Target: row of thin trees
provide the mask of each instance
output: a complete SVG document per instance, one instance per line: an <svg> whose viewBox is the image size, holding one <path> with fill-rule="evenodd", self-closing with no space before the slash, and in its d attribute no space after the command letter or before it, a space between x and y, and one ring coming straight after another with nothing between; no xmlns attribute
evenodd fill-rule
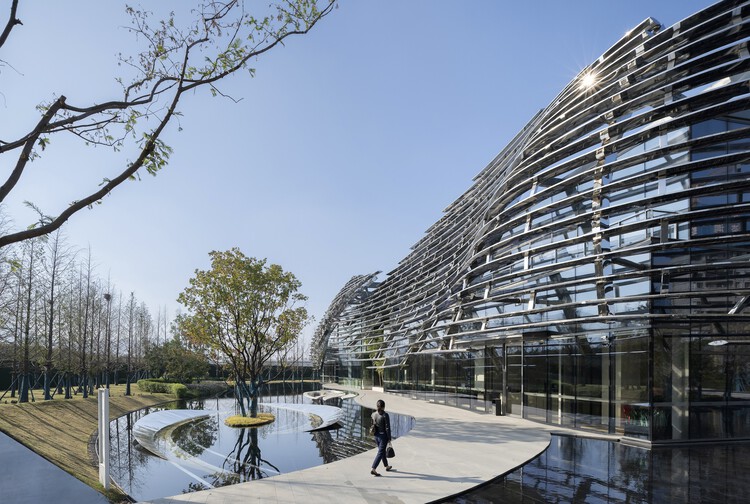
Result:
<svg viewBox="0 0 750 504"><path fill-rule="evenodd" d="M151 346L165 340L167 331L167 312L159 308L155 321L147 306L138 300L133 292L123 294L108 278L99 277L90 250L76 250L66 244L64 236L58 231L45 237L28 240L16 245L0 249L0 368L10 369L11 385L7 390L0 390L0 398L9 395L23 403L33 399L33 389L42 388L45 399L51 399L56 393L64 393L66 398L81 392L86 398L97 386L107 386L111 383L127 383L126 394L130 394L130 383L145 370L145 357Z"/></svg>

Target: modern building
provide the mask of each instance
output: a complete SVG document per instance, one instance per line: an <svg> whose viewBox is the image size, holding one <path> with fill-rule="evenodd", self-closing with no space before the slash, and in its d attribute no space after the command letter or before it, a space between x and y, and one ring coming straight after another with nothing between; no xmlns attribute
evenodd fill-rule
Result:
<svg viewBox="0 0 750 504"><path fill-rule="evenodd" d="M354 277L338 294L314 335L314 356L326 380L389 391L492 414L507 414L556 425L630 436L655 443L750 438L750 99L750 1L721 1L666 29L653 19L643 21L577 76L475 177L472 187L453 203L393 271L380 280L377 273Z"/></svg>

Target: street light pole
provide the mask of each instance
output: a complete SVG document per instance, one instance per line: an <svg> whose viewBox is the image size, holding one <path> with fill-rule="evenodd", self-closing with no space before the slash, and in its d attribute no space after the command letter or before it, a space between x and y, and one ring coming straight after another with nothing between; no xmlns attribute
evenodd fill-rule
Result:
<svg viewBox="0 0 750 504"><path fill-rule="evenodd" d="M110 388L110 367L111 341L111 296L109 293L105 293L103 296L107 303L107 317L106 340L106 375L105 380L107 390Z"/></svg>

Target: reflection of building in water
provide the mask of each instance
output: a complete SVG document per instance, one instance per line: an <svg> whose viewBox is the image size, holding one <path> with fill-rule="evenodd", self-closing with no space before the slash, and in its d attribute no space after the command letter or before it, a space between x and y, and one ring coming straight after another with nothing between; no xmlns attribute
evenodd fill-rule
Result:
<svg viewBox="0 0 750 504"><path fill-rule="evenodd" d="M369 413L354 401L350 399L335 399L324 402L325 404L340 407L344 413L338 428L312 432L313 438L318 446L320 454L326 463L337 461L363 452L376 447L374 441L365 434L369 425Z"/></svg>
<svg viewBox="0 0 750 504"><path fill-rule="evenodd" d="M300 393L293 396L287 395L264 396L260 406L262 411L272 411L276 417L273 423L250 429L233 429L224 425L224 419L235 411L236 404L233 398L210 399L195 401L177 401L128 414L110 423L111 449L111 475L114 482L136 501L145 501L160 497L269 477L341 459L374 448L374 442L365 434L371 414L351 399L341 400L342 394L334 404L314 405ZM318 418L324 427L333 424L339 427L311 433L312 418ZM137 443L133 430L140 430L139 438L159 456L152 455ZM396 415L392 415L395 430L409 424ZM146 442L141 434L150 433L151 442ZM163 411L172 409L201 411Z"/></svg>
<svg viewBox="0 0 750 504"><path fill-rule="evenodd" d="M647 17L572 80L548 106L539 112L475 179L473 186L457 199L382 281L376 274L354 276L336 296L315 333L312 347L324 381L367 388L380 387L389 392L481 412L507 414L555 425L620 435L656 443L750 438L750 58L748 50L749 8L745 1L724 0L668 28Z"/></svg>
<svg viewBox="0 0 750 504"><path fill-rule="evenodd" d="M700 502L744 503L750 501L750 495L745 476L750 470L750 460L747 456L749 445L745 443L706 444L649 450L608 441L564 436L553 436L550 447L537 458L520 468L489 484L453 499L445 499L440 503L529 502L639 502L643 503Z"/></svg>
<svg viewBox="0 0 750 504"><path fill-rule="evenodd" d="M334 405L341 408L345 412L342 416L343 420L338 428L312 432L313 436L326 463L343 459L377 447L373 437L368 434L368 430L371 424L371 415L373 410L361 406L352 399L343 399L337 398L325 402L325 404ZM413 417L393 413L389 412L392 435L397 438L407 433L413 426L415 421Z"/></svg>

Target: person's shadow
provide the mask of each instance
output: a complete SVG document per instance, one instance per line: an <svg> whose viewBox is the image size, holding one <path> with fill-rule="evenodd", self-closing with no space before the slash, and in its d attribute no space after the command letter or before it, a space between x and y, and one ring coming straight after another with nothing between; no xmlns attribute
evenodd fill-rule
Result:
<svg viewBox="0 0 750 504"><path fill-rule="evenodd" d="M472 483L475 485L485 483L485 480L478 477L471 477L467 476L453 477L438 476L430 474L420 473L400 470L396 468L394 468L384 474L386 475L403 476L429 481L447 481L459 483Z"/></svg>

